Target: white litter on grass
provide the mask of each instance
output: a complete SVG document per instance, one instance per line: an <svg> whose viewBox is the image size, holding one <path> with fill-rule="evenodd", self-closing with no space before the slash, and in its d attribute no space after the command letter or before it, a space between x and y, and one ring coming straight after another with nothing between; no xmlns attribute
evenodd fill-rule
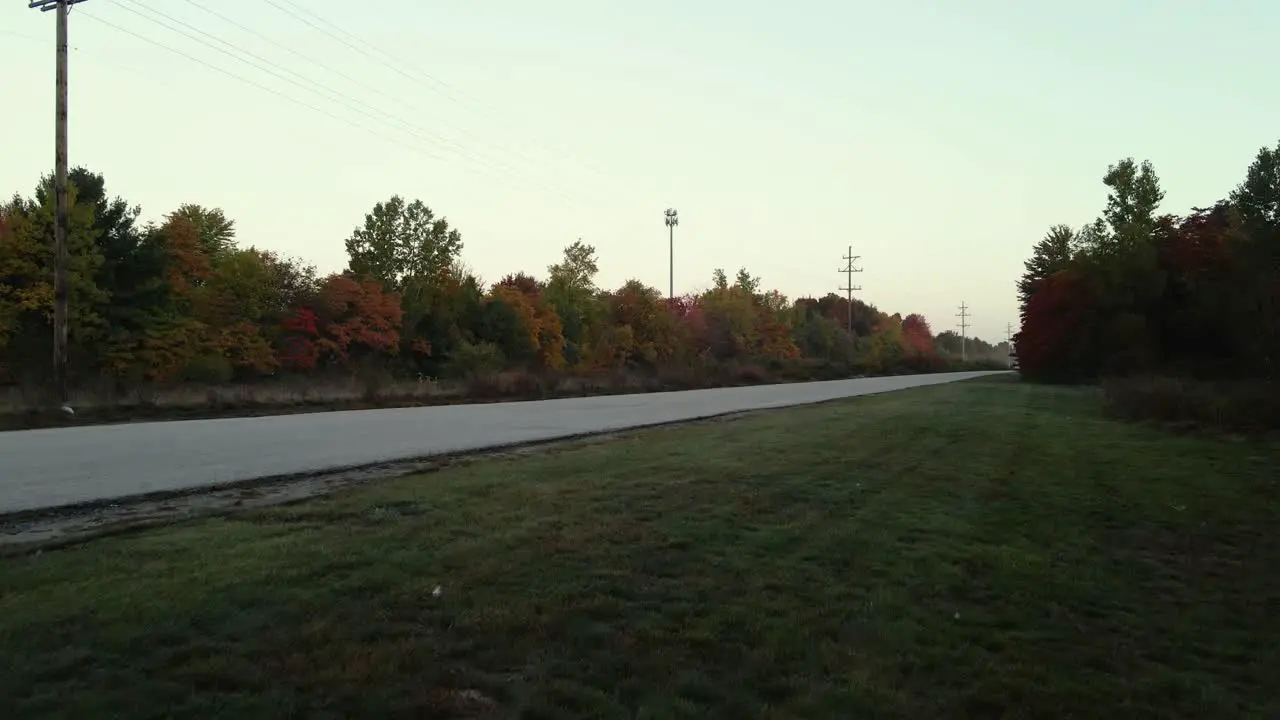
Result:
<svg viewBox="0 0 1280 720"><path fill-rule="evenodd" d="M432 591L433 597L440 597L442 594L442 587L438 585Z"/></svg>

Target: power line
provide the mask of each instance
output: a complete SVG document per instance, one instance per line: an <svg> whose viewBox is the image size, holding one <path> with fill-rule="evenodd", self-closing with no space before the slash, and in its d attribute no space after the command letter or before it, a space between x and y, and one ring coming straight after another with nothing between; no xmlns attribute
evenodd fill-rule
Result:
<svg viewBox="0 0 1280 720"><path fill-rule="evenodd" d="M373 132L369 129L275 90L165 45L96 16L89 16L94 19L133 36L156 45L171 52L179 54L204 66L278 95L298 104L358 128ZM268 67L264 67L233 53L131 8L121 5L123 9L167 29L177 33L243 63L332 101L333 99L314 89L300 83ZM331 90L319 83L299 75L303 80L319 86L330 93L349 100L348 107L358 113L379 122L387 122L385 114L372 113L362 107L368 105L340 92ZM534 189L538 189L558 196L575 205L580 205L577 199L562 192L556 188L545 185L541 187L525 178L525 183ZM426 133L444 142L457 146L473 160L479 160L479 168L484 168L486 158L477 155L469 149L451 140L432 133ZM420 148L415 148L424 154L441 161L447 161L445 157L436 152ZM240 49L233 45L197 28L191 28L196 31L233 48ZM158 11L149 9L153 13L168 18L174 22L187 27L193 27L188 24ZM409 126L406 131L421 139L426 139L423 133ZM500 174L486 173L501 180L510 182L508 178ZM374 134L400 145L404 143L374 132ZM242 51L267 63L271 62L246 51ZM507 167L507 169L519 174L514 168Z"/></svg>
<svg viewBox="0 0 1280 720"><path fill-rule="evenodd" d="M269 36L239 22L233 18L227 16L194 0L184 0L189 4L224 21L229 24L291 54L296 56L309 63L323 69L356 85L363 87L389 99L396 101L412 111L418 111L417 107L404 101L399 95L381 90L347 74L341 70L300 52L283 43L277 41Z"/></svg>
<svg viewBox="0 0 1280 720"><path fill-rule="evenodd" d="M174 84L146 73L134 67L113 61L108 55L87 50L78 45L68 44L68 50L78 54L86 54L94 58L95 64L106 65L135 74L151 82L170 87L176 87ZM45 42L44 38L0 29L0 35L8 35L41 43ZM90 15L84 15L93 19Z"/></svg>
<svg viewBox="0 0 1280 720"><path fill-rule="evenodd" d="M287 73L351 103L364 106L369 104L333 88L304 76L239 46L148 6L143 6L149 11L256 59L274 66ZM360 81L309 57L283 44L193 0L184 0L190 4L307 61L358 84L365 86ZM427 130L428 136L471 155L472 159L485 160L517 175L523 175L521 170L505 163L500 158L484 155L452 139ZM377 114L369 116L379 119L388 119L402 126L404 130L419 137L424 137L414 124L396 115L379 110ZM400 100L401 104L413 110L417 108ZM133 0L122 0L133 5L139 5ZM465 129L455 128L464 134L470 134Z"/></svg>
<svg viewBox="0 0 1280 720"><path fill-rule="evenodd" d="M404 126L405 131L422 139L432 138L457 148L476 160L493 162L502 168L514 173L519 174L517 169L477 154L465 146L451 139L429 132L425 134L404 120L388 114L369 112L363 108L369 105L340 91L333 90L324 85L281 66L283 71L317 87L324 91L343 99L356 106L365 106L352 108L357 112L378 121L384 121L388 118ZM198 42L283 80L320 94L317 90L305 87L270 68L253 63L228 51L209 44L199 38L177 29L127 6L121 6L126 10ZM143 6L150 12L160 16L233 49L269 65L274 63L269 60L224 40L153 8ZM131 0L121 0L131 5L137 5ZM564 197L572 202L573 198ZM558 194L559 190L551 189Z"/></svg>
<svg viewBox="0 0 1280 720"><path fill-rule="evenodd" d="M962 361L967 362L967 331L970 326L967 319L971 316L965 303L962 302L958 316L960 320L959 326L961 330L962 346Z"/></svg>
<svg viewBox="0 0 1280 720"><path fill-rule="evenodd" d="M400 142L369 128L283 93L278 90L227 70L184 52L142 35L97 16L85 14L85 17L110 27L185 58L203 66L255 87L305 108L318 112L355 128L363 130L390 142L400 145ZM415 147L418 150L438 159L445 159L440 156Z"/></svg>
<svg viewBox="0 0 1280 720"><path fill-rule="evenodd" d="M454 91L473 104L499 113L503 112L467 94L420 68L414 68L417 76L405 70L406 63L322 17L317 13L290 0L261 0L273 7L357 52L410 80L436 87L449 99L458 104L463 104ZM560 160L566 160L592 172L603 179L606 175L588 163L575 161L554 145L532 138ZM284 8L280 3L289 6ZM308 19L305 15L315 20ZM383 57L378 57L375 52Z"/></svg>
<svg viewBox="0 0 1280 720"><path fill-rule="evenodd" d="M847 292L847 331L851 336L853 332L852 326L853 308L853 292L862 290L861 286L854 286L852 279L854 273L861 273L863 268L855 268L853 263L861 257L852 254L852 246L848 246L847 254L841 258L846 261L846 265L838 271L846 275L846 286L839 289Z"/></svg>
<svg viewBox="0 0 1280 720"><path fill-rule="evenodd" d="M8 30L0 29L0 34L7 35L41 43L45 42L45 39L34 35L20 33Z"/></svg>

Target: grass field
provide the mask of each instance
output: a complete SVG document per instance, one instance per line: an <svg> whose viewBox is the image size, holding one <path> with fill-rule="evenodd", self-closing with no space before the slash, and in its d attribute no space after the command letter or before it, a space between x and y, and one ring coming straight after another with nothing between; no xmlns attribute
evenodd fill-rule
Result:
<svg viewBox="0 0 1280 720"><path fill-rule="evenodd" d="M580 443L515 459L481 460L425 476L392 481L289 507L207 518L0 562L0 693L10 718L299 717L760 718L1276 718L1280 699L1272 673L1280 663L1280 548L1276 445L1177 436L1103 419L1096 391L976 381Z"/></svg>

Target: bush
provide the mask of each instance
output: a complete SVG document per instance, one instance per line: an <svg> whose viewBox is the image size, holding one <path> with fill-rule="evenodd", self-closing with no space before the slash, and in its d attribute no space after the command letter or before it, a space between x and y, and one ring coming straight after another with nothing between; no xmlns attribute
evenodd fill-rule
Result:
<svg viewBox="0 0 1280 720"><path fill-rule="evenodd" d="M228 359L220 355L211 355L196 358L190 361L184 369L181 377L188 382L204 384L227 384L234 378L234 368Z"/></svg>
<svg viewBox="0 0 1280 720"><path fill-rule="evenodd" d="M465 377L473 375L484 375L497 373L502 369L506 361L504 354L497 344L490 342L482 341L474 343L462 341L453 353L452 362L456 374Z"/></svg>
<svg viewBox="0 0 1280 720"><path fill-rule="evenodd" d="M1280 430L1280 387L1273 380L1251 380L1214 382L1172 377L1111 378L1102 384L1107 411L1115 417L1132 420L1149 420L1188 428L1251 433L1265 433Z"/></svg>
<svg viewBox="0 0 1280 720"><path fill-rule="evenodd" d="M497 399L518 398L523 399L544 398L554 395L558 383L554 377L523 370L501 371L503 372L472 373L466 382L466 396L475 399Z"/></svg>

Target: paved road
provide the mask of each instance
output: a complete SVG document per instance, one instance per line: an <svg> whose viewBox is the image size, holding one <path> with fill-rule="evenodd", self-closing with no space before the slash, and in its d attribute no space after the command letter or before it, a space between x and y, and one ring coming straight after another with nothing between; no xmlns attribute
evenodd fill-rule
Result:
<svg viewBox="0 0 1280 720"><path fill-rule="evenodd" d="M183 490L276 476L348 468L446 453L707 417L732 412L788 406L962 380L993 373L969 372L616 396L511 403L335 412L259 417L143 423L0 432L0 513L46 508L164 491Z"/></svg>

